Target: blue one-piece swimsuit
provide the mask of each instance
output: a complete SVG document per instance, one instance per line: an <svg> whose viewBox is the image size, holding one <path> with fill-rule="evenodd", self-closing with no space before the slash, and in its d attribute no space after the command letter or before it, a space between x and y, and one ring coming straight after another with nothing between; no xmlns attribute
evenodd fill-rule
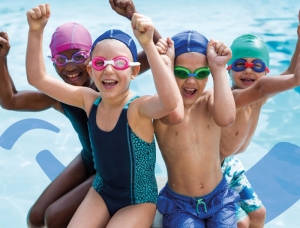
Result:
<svg viewBox="0 0 300 228"><path fill-rule="evenodd" d="M127 110L130 102L137 97L133 97L124 107L114 129L109 132L102 131L97 125L96 120L96 114L98 106L101 102L101 98L97 99L92 106L88 122L90 136L96 172L96 175L93 184L93 188L98 192L105 202L111 217L121 208L131 205L143 203L152 203L156 204L158 195L157 185L155 175L155 168L156 152L155 139L150 144L136 136L128 124L127 115Z"/></svg>
<svg viewBox="0 0 300 228"><path fill-rule="evenodd" d="M82 146L81 155L83 163L87 172L87 178L96 173L95 172L92 151L89 135L88 126L88 119L86 113L83 109L68 105L64 103L60 103L63 108L64 112L66 116L71 122L74 129L78 135L78 137Z"/></svg>

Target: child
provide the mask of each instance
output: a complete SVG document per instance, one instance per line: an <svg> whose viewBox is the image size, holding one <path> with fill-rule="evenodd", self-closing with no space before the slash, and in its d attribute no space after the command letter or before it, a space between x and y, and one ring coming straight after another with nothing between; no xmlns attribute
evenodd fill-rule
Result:
<svg viewBox="0 0 300 228"><path fill-rule="evenodd" d="M171 121L169 116L154 122L156 138L166 164L168 175L168 183L160 192L157 206L159 211L163 216L163 227L236 227L235 210L235 203L239 198L238 193L228 188L226 181L223 177L221 170L219 147L221 132L221 127L226 127L232 124L235 118L235 109L233 97L227 80L225 65L231 57L231 51L221 42L209 41L196 31L185 31L173 36L175 48L175 76L184 104L184 121L177 125L169 125ZM214 81L214 88L204 91L211 70ZM157 48L161 52L165 52L169 41L160 41ZM172 61L172 56L168 55Z"/></svg>
<svg viewBox="0 0 300 228"><path fill-rule="evenodd" d="M52 107L66 116L71 122L83 148L81 152L63 171L55 180L51 182L31 208L27 217L27 223L29 227L66 227L91 186L93 181L95 172L87 124L87 117L85 111L58 101L38 91L17 91L8 70L7 61L7 57L10 47L8 34L4 32L0 32L0 105L4 108L9 110L24 111L41 111ZM78 86L85 86L97 90L92 78L88 74L86 68L87 63L86 58L90 50L92 44L92 40L89 32L81 25L77 23L65 23L57 28L52 36L52 40L50 45L52 61L55 61L64 54L67 58L62 57L66 64L57 64L53 62L53 66L58 74L66 83ZM121 15L126 17L131 20L132 14L136 12L134 4L131 0L120 0L122 1L111 0L110 3L114 11ZM138 59L142 64L140 73L150 68L144 51L138 54ZM161 37L155 30L153 39L155 43ZM65 61L71 59L74 54L73 60L79 58L80 61ZM79 73L77 77L69 77L66 75L75 75ZM77 55L76 54L79 50L84 51Z"/></svg>
<svg viewBox="0 0 300 228"><path fill-rule="evenodd" d="M48 4L43 4L28 11L27 16L29 27L28 43L26 59L26 68L29 83L48 95L65 103L84 109L89 117L89 131L96 171L96 175L92 187L70 222L69 227L149 227L153 220L156 208L157 190L154 172L155 158L154 128L151 119L161 118L167 115L181 103L181 97L171 70L167 68L152 42L154 28L150 19L138 14L134 14L132 21L134 33L147 55L148 61L152 71L158 95L135 98L129 89L130 80L135 78L140 70L137 61L136 47L131 37L119 30L109 30L97 38L93 44L90 55L92 62L86 67L100 93L86 87L72 86L50 77L46 73L42 53L42 41L43 31L50 15L50 8Z"/></svg>
<svg viewBox="0 0 300 228"><path fill-rule="evenodd" d="M258 198L244 174L245 170L238 158L228 156L243 152L249 144L254 134L258 121L261 108L271 96L295 87L300 84L300 75L297 71L300 71L300 58L298 57L298 65L296 69L297 60L300 50L299 40L289 68L282 74L294 73L296 67L295 75L289 75L274 77L264 77L269 71L269 54L266 44L259 38L251 34L247 34L236 38L231 46L233 56L229 63L228 69L232 82L232 92L235 100L236 108L236 119L234 124L227 128L222 129L220 149L223 173L230 186L240 192L241 198L239 205L242 207L237 211L238 227L248 227L255 228L264 226L266 210ZM298 27L298 38L300 32Z"/></svg>

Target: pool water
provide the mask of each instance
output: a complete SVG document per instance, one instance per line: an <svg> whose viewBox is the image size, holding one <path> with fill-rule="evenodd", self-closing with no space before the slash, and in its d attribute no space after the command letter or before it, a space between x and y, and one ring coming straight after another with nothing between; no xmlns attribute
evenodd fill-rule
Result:
<svg viewBox="0 0 300 228"><path fill-rule="evenodd" d="M297 40L298 12L300 8L300 2L291 0L276 2L268 0L264 1L260 0L251 2L229 0L225 1L170 0L161 1L157 0L148 1L136 0L135 4L138 11L152 18L154 25L163 37L170 36L183 30L192 29L196 30L210 38L223 41L229 46L236 36L247 33L253 33L265 40L270 51L270 75L277 75L287 68ZM65 166L82 150L79 141L68 119L54 110L48 110L41 112L17 112L0 109L0 135L4 133L11 125L21 120L32 118L40 119L48 122L60 129L58 133L42 129L36 129L24 133L10 149L0 148L0 227L8 228L13 227L26 227L26 217L28 210L50 181L36 161L36 155L43 150L48 150ZM299 133L300 123L300 97L299 90L290 90L272 97L263 107L257 129L252 141L245 153L239 156L247 170L259 161L275 145L280 142L288 142L300 146L300 137ZM68 21L73 21L83 24L90 32L93 39L108 29L115 28L121 29L133 36L129 21L112 11L108 2L92 0L88 1L60 1L48 0L51 7L51 17L45 30L43 46L47 70L49 74L58 78L51 62L46 57L50 52L48 47L52 34L57 26ZM32 7L42 3L36 0L28 2L17 0L13 1L2 0L0 6L0 29L7 32L10 39L11 48L8 58L9 69L18 91L35 89L27 83L25 68L25 58L28 28L26 17L26 11ZM267 228L290 227L300 227L300 220L299 216L300 203L296 202L292 207L266 225ZM150 70L132 82L131 88L137 95L154 94L155 90ZM158 149L156 171L157 176L166 176L166 169ZM212 79L210 78L207 88L212 86Z"/></svg>

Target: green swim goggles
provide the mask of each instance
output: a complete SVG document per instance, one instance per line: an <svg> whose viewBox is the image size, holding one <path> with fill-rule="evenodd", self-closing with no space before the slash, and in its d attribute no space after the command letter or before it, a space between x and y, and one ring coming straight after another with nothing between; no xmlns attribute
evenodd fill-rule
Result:
<svg viewBox="0 0 300 228"><path fill-rule="evenodd" d="M176 66L174 69L174 72L175 76L181 79L187 79L189 77L194 77L199 80L201 80L207 77L210 73L210 71L208 67L203 67L195 70L194 73L190 73L192 72L188 69L184 67L180 66Z"/></svg>

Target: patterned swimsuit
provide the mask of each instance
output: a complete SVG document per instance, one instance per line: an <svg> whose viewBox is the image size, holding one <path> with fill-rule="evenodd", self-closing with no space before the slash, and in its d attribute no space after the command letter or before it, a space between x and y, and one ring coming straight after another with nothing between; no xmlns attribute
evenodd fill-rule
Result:
<svg viewBox="0 0 300 228"><path fill-rule="evenodd" d="M106 204L111 217L121 208L131 205L143 203L152 203L156 204L158 193L155 175L156 148L154 139L151 143L145 142L136 135L129 126L127 118L127 111L129 104L137 97L134 97L126 103L121 113L115 128L109 132L102 131L97 125L96 120L96 113L102 98L98 98L94 103L91 110L88 123L95 166L96 174L93 184L93 187L101 196Z"/></svg>

